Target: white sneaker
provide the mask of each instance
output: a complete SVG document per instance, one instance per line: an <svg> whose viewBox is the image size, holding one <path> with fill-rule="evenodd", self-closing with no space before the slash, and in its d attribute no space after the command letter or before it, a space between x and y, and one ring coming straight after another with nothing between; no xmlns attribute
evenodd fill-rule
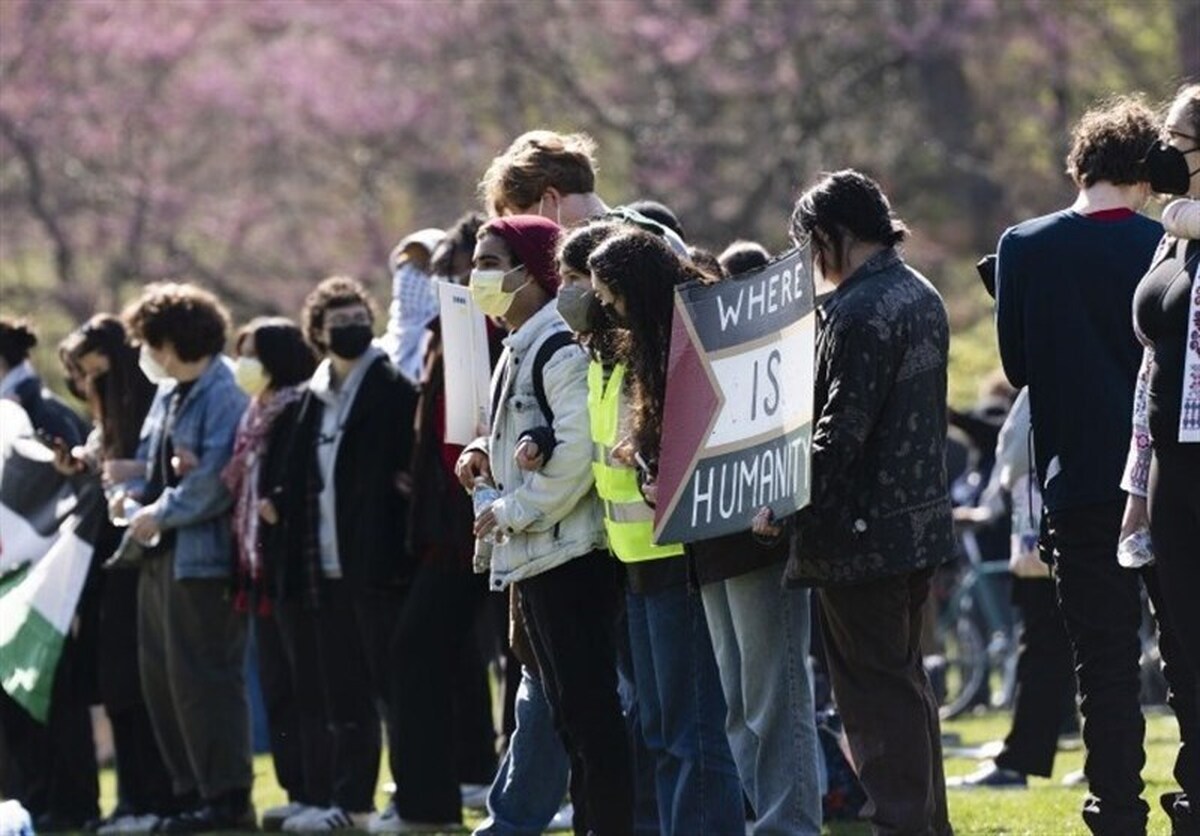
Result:
<svg viewBox="0 0 1200 836"><path fill-rule="evenodd" d="M462 784L460 787L462 801L462 805L469 810L481 811L486 809L487 799L491 789L490 785L480 784Z"/></svg>
<svg viewBox="0 0 1200 836"><path fill-rule="evenodd" d="M325 815L328 809L312 806L304 809L284 821L281 830L285 832L308 832L315 829L311 824Z"/></svg>
<svg viewBox="0 0 1200 836"><path fill-rule="evenodd" d="M316 809L299 802L289 802L289 803L269 808L263 812L260 825L261 830L271 832L280 831L286 821L308 810Z"/></svg>
<svg viewBox="0 0 1200 836"><path fill-rule="evenodd" d="M547 831L569 831L573 830L573 818L574 814L573 805L568 802L561 807L547 826Z"/></svg>
<svg viewBox="0 0 1200 836"><path fill-rule="evenodd" d="M139 834L152 832L160 822L160 818L156 815L149 813L141 815L133 814L124 815L109 821L97 828L96 833L100 836L112 836L116 834Z"/></svg>
<svg viewBox="0 0 1200 836"><path fill-rule="evenodd" d="M367 826L367 831L372 834L390 834L399 833L399 817L395 808L394 801L389 800L386 806L380 811L372 815Z"/></svg>
<svg viewBox="0 0 1200 836"><path fill-rule="evenodd" d="M327 832L345 830L366 830L368 823L373 811L366 811L359 813L348 813L339 807L336 806L317 811L314 815L306 817L299 823L302 828L302 832Z"/></svg>

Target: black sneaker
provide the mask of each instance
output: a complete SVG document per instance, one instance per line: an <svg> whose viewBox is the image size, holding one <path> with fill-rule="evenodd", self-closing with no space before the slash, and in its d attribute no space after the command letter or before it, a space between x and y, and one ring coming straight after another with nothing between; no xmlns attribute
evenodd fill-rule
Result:
<svg viewBox="0 0 1200 836"><path fill-rule="evenodd" d="M1200 836L1200 812L1193 809L1190 798L1183 792L1178 791L1163 794L1160 798L1160 803L1172 823L1171 836Z"/></svg>
<svg viewBox="0 0 1200 836"><path fill-rule="evenodd" d="M154 832L169 833L199 833L219 831L254 831L258 829L256 815L253 805L243 799L240 803L233 803L228 799L220 799L206 804L195 810L165 819L160 823Z"/></svg>
<svg viewBox="0 0 1200 836"><path fill-rule="evenodd" d="M994 762L987 762L974 772L967 775L949 779L945 782L948 788L971 789L1023 789L1027 787L1027 779L1024 774L1011 770L998 767Z"/></svg>

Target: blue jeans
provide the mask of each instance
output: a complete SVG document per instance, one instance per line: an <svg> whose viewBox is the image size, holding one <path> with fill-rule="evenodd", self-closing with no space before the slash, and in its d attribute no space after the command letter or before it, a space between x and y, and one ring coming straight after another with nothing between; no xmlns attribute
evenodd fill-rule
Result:
<svg viewBox="0 0 1200 836"><path fill-rule="evenodd" d="M511 737L508 749L500 764L487 799L488 816L474 831L475 836L531 836L542 833L559 809L566 795L570 762L551 716L550 707L540 682L522 665L521 679L516 698L516 727Z"/></svg>
<svg viewBox="0 0 1200 836"><path fill-rule="evenodd" d="M757 815L753 833L819 834L821 830L821 785L824 781L823 764L819 756L811 678L808 660L811 627L809 591L782 589L782 562L730 579L705 585L701 594L728 709L726 732L744 787Z"/></svg>
<svg viewBox="0 0 1200 836"><path fill-rule="evenodd" d="M656 761L656 784L661 832L666 836L700 834L715 836L745 833L745 817L741 785L724 730L726 709L701 600L684 585L649 594L627 593L627 615L641 725L647 749Z"/></svg>

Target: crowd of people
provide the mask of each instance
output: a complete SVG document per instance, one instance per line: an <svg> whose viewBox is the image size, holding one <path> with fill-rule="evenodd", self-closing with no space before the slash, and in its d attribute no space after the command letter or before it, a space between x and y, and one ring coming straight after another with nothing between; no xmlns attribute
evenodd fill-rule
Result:
<svg viewBox="0 0 1200 836"><path fill-rule="evenodd" d="M818 293L810 504L784 520L762 508L747 532L687 544L653 540L674 293L685 282L717 283L770 263L770 252L738 240L718 256L691 245L670 209L652 201L611 208L595 190L595 145L584 134L524 133L492 161L479 184L484 211L403 238L389 258L393 292L385 326L368 289L351 277L328 277L310 292L298 319L255 318L233 333L224 303L196 283L149 284L121 316L98 314L66 337L58 350L70 390L87 409L93 429L43 388L28 359L36 338L23 322L0 322L0 396L16 399L55 450L56 467L70 480L101 480L111 507L89 582L57 677L50 721L42 727L0 695L1 793L23 801L42 830L93 828L102 834L231 830L430 832L459 828L468 794L487 812L478 834L533 834L565 821L577 834L820 834L836 766L818 736L816 678L827 678L866 804L857 811L880 834L951 834L938 707L925 664L932 579L957 553L946 470L949 321L939 293L902 255L908 231L875 181L853 169L822 175L799 195L787 228L794 244L811 248ZM1182 89L1161 125L1140 99L1121 99L1091 110L1076 127L1067 167L1080 192L1071 208L1014 226L1001 237L994 271L999 347L1007 377L1023 394L1002 434L996 480L1012 498L1014 571L1039 577L1021 653L1032 661L1064 634L1073 652L1087 755L1084 821L1094 834L1145 834L1149 807L1141 798L1144 724L1138 700L1140 587L1150 592L1181 738L1173 791L1161 800L1177 834L1200 833L1200 626L1194 601L1200 585L1200 202L1174 202L1159 223L1139 213L1152 192L1200 197L1200 86ZM492 366L490 422L465 446L447 441L447 382L437 283L465 284L487 320ZM1048 772L1071 681L1062 664L1048 690L1034 661L1024 662L1013 732L999 757L963 784L982 787ZM252 634L283 806L255 811L246 656ZM94 758L80 757L93 693L80 684L94 667L115 740L119 804L100 818ZM1127 544L1147 528L1154 563L1127 569ZM395 785L386 806L375 810L384 750ZM1047 698L1057 699L1050 723L1019 720ZM500 673L496 730L487 671Z"/></svg>

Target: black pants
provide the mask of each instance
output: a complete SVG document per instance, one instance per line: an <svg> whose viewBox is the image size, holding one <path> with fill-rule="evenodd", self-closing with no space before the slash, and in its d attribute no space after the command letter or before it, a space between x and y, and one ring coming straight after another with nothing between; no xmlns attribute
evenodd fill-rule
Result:
<svg viewBox="0 0 1200 836"><path fill-rule="evenodd" d="M1200 578L1200 444L1161 444L1156 442L1149 478L1148 507L1156 567L1162 583L1165 607L1177 632L1179 641L1193 668L1200 670Z"/></svg>
<svg viewBox="0 0 1200 836"><path fill-rule="evenodd" d="M631 754L617 689L614 625L619 587L619 564L605 551L593 551L539 575L518 582L520 604L552 714L571 762L570 793L575 812L574 827L576 834L593 832L601 836L626 836L633 831L633 788Z"/></svg>
<svg viewBox="0 0 1200 836"><path fill-rule="evenodd" d="M1145 725L1140 704L1140 658L1141 582L1145 583L1159 627L1159 646L1170 691L1169 701L1179 720L1182 742L1175 770L1183 788L1196 787L1197 707L1194 671L1183 654L1170 620L1164 615L1157 571L1153 566L1136 572L1120 567L1115 558L1124 503L1115 502L1053 512L1049 516L1059 602L1073 646L1084 722L1083 735L1088 752L1084 767L1090 786L1082 817L1094 834L1144 835L1149 806L1141 799Z"/></svg>
<svg viewBox="0 0 1200 836"><path fill-rule="evenodd" d="M99 783L87 694L90 690L77 681L82 667L79 644L68 635L55 675L49 714L46 725L34 719L4 691L0 690L0 718L9 761L1 771L6 775L5 786L0 786L0 795L19 799L34 818L48 816L78 826L98 816Z"/></svg>
<svg viewBox="0 0 1200 836"><path fill-rule="evenodd" d="M395 741L398 746L395 805L400 816L417 822L460 823L462 806L459 786L458 741L468 730L456 724L455 686L475 690L479 682L458 682L464 649L470 647L476 653L474 637L475 623L488 595L484 577L427 564L419 567L403 606L392 657L395 661L396 725ZM490 772L494 774L495 758L493 749Z"/></svg>
<svg viewBox="0 0 1200 836"><path fill-rule="evenodd" d="M325 705L331 735L332 803L351 813L373 811L381 748L380 720L386 723L390 733L394 730L394 696L388 666L388 651L402 603L402 596L385 591L357 589L340 580L328 580L323 583L322 603L317 613L318 645ZM393 771L399 766L395 743L389 738L390 761Z"/></svg>
<svg viewBox="0 0 1200 836"><path fill-rule="evenodd" d="M211 801L233 792L248 792L253 780L249 704L245 680L245 669L248 617L233 611L225 579L174 579L174 556L171 552L148 561L140 570L138 597L138 654L143 695L160 751L170 773L176 795L198 794Z"/></svg>
<svg viewBox="0 0 1200 836"><path fill-rule="evenodd" d="M932 570L926 570L865 583L820 589L821 624L834 698L841 714L856 770L867 794L873 834L951 834L943 769L938 706L923 666L921 639Z"/></svg>
<svg viewBox="0 0 1200 836"><path fill-rule="evenodd" d="M329 806L331 790L331 744L323 697L314 612L297 603L283 602L275 605L271 614L255 618L259 674L267 715L273 764L279 784L287 792L289 800L311 806Z"/></svg>
<svg viewBox="0 0 1200 836"><path fill-rule="evenodd" d="M118 808L121 813L140 814L151 813L162 816L183 812L175 802L170 775L159 751L145 703L139 702L119 709L106 709L112 727L115 755L115 769L119 795Z"/></svg>
<svg viewBox="0 0 1200 836"><path fill-rule="evenodd" d="M1024 774L1049 777L1052 772L1058 738L1065 722L1075 710L1075 685L1070 641L1055 597L1055 588L1052 579L1028 578L1013 578L1013 601L1021 611L1022 627L1018 656L1012 726L999 756L995 760L997 766Z"/></svg>

